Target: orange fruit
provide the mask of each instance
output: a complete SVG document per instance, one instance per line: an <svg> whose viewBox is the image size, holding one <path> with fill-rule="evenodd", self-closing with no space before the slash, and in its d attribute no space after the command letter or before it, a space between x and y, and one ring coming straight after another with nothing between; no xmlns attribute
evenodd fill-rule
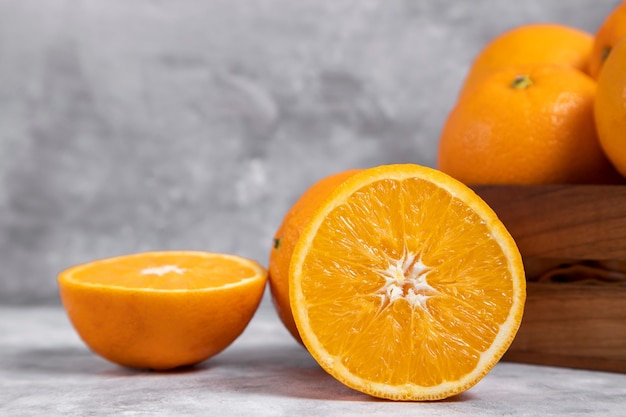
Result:
<svg viewBox="0 0 626 417"><path fill-rule="evenodd" d="M91 350L108 360L123 366L159 370L165 370L199 363L222 351L242 333L258 307L266 285L266 271L257 263L237 256L189 251L165 251L140 253L99 260L68 268L59 274L58 282L61 299L71 322L81 338Z"/></svg>
<svg viewBox="0 0 626 417"><path fill-rule="evenodd" d="M455 395L472 387L496 364L513 340L521 321L525 299L525 279L521 257L513 239L488 205L464 184L437 170L410 164L372 167L353 175L335 189L314 214L303 230L293 252L289 279L291 307L300 336L309 352L326 371L349 387L376 397L400 400L435 400Z"/></svg>
<svg viewBox="0 0 626 417"><path fill-rule="evenodd" d="M542 63L568 66L583 71L587 70L590 55L593 42L593 35L582 30L564 25L548 23L536 23L523 25L512 29L496 37L480 51L472 63L464 84L462 91L470 87L485 76L496 70L507 67Z"/></svg>
<svg viewBox="0 0 626 417"><path fill-rule="evenodd" d="M438 168L467 184L493 183L506 184L591 183L605 183L616 182L619 177L605 156L598 141L593 114L596 86L595 80L573 68L543 64L505 68L489 74L458 100L448 116L441 133L438 152Z"/></svg>
<svg viewBox="0 0 626 417"><path fill-rule="evenodd" d="M614 8L607 16L595 34L588 69L588 73L596 79L599 75L604 62L610 54L613 47L619 42L622 37L626 35L626 0Z"/></svg>
<svg viewBox="0 0 626 417"><path fill-rule="evenodd" d="M626 38L623 38L614 48L612 53L608 56L598 77L594 113L600 143L609 159L622 175L626 177L626 53Z"/></svg>
<svg viewBox="0 0 626 417"><path fill-rule="evenodd" d="M273 304L282 322L293 337L301 344L301 340L294 322L290 306L289 297L288 274L292 252L303 228L323 200L341 183L359 170L348 170L343 172L335 173L319 180L311 186L302 194L285 215L274 236L272 249L270 253L268 267L269 283Z"/></svg>

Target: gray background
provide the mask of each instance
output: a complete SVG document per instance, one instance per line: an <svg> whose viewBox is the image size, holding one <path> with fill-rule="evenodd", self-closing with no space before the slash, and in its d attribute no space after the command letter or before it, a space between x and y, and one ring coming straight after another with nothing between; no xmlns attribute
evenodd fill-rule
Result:
<svg viewBox="0 0 626 417"><path fill-rule="evenodd" d="M310 183L330 173L349 168L407 161L434 166L439 132L473 56L494 36L516 25L531 22L560 22L593 32L619 0L414 0L396 1L304 0L133 0L0 0L0 304L58 304L56 273L69 266L96 258L154 249L198 249L239 254L266 264L273 234L287 208Z"/></svg>

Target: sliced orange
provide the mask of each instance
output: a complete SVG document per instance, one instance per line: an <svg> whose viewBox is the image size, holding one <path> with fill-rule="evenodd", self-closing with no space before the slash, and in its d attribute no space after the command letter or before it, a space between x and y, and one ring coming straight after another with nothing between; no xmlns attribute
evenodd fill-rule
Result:
<svg viewBox="0 0 626 417"><path fill-rule="evenodd" d="M433 400L445 398L467 390L483 378L500 359L511 343L521 322L525 300L525 278L521 257L514 241L490 207L464 184L437 170L409 164L374 167L361 171L339 185L313 216L302 232L293 253L289 279L291 307L299 334L310 353L327 372L349 387L376 397L400 400Z"/></svg>
<svg viewBox="0 0 626 417"><path fill-rule="evenodd" d="M72 323L81 338L94 352L115 363L129 367L163 370L199 363L222 351L241 334L255 313L263 294L267 277L265 269L255 262L238 256L195 251L165 251L140 253L99 260L72 267L60 273L58 279L61 300Z"/></svg>

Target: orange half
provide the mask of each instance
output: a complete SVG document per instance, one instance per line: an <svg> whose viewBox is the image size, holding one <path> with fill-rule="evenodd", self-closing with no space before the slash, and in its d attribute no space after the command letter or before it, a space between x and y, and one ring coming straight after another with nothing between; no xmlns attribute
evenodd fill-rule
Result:
<svg viewBox="0 0 626 417"><path fill-rule="evenodd" d="M115 363L130 367L163 370L195 364L210 358L230 345L243 331L253 316L262 298L267 278L266 270L255 262L238 256L196 251L166 251L133 254L99 260L72 267L60 273L58 279L61 300L74 327L84 342L97 354Z"/></svg>
<svg viewBox="0 0 626 417"><path fill-rule="evenodd" d="M481 380L500 359L511 343L520 325L525 301L525 278L521 257L514 241L491 208L468 187L440 171L411 164L379 166L365 170L349 178L334 191L313 216L296 244L290 267L290 302L299 334L310 353L327 372L349 387L377 397L401 400L433 400L445 398L467 390Z"/></svg>

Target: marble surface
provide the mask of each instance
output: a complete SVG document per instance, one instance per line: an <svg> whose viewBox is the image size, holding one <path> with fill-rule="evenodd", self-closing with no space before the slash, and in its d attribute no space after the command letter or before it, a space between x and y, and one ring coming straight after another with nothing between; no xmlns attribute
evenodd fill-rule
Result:
<svg viewBox="0 0 626 417"><path fill-rule="evenodd" d="M473 57L493 37L515 26L532 22L556 22L593 32L620 0L527 0L522 2L491 0L361 0L174 0L0 0L0 262L0 304L54 304L57 298L55 276L61 269L97 258L155 249L196 249L239 254L266 264L272 237L289 205L313 182L326 175L349 168L407 162L435 166L439 133Z"/></svg>
<svg viewBox="0 0 626 417"><path fill-rule="evenodd" d="M626 375L501 362L477 385L465 393L445 401L428 403L393 402L374 399L345 387L321 370L305 350L294 342L282 326L270 305L264 302L243 335L222 353L194 368L170 373L141 372L122 368L101 359L87 350L75 333L60 307L0 307L0 415L4 417L53 416L332 416L498 416L584 416L623 417L626 412Z"/></svg>

